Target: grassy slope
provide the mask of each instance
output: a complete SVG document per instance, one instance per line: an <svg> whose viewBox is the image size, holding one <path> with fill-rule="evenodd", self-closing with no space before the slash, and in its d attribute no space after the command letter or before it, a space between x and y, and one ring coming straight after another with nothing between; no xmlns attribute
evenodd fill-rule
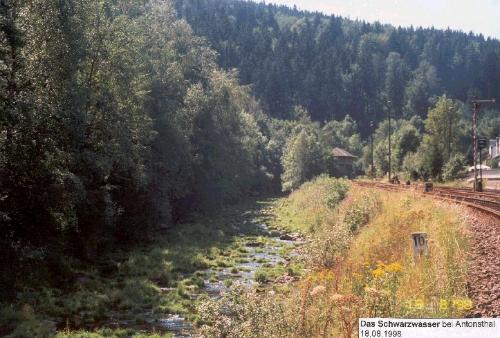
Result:
<svg viewBox="0 0 500 338"><path fill-rule="evenodd" d="M355 329L357 318L364 316L426 317L448 317L463 316L472 305L467 297L466 286L467 260L467 235L464 221L460 217L459 207L440 204L433 200L419 197L412 193L393 193L353 188L335 213L314 207L319 201L311 199L309 205L296 209L293 200L303 199L292 195L289 200L281 203L282 209L277 214L299 215L302 210L317 210L319 214L306 212L283 223L296 230L296 223L307 224L301 217L305 217L314 225L319 219L323 226L317 226L322 230L311 233L313 243L344 227L350 227L350 217L369 212L370 217L357 223L360 229L353 232L351 237L343 238L350 243L333 266L317 265L315 271L301 284L301 290L294 296L302 299L291 303L299 304L304 316L299 326L307 330L301 334L313 335L322 334L327 330L332 330L333 334L350 336ZM427 232L430 240L430 255L414 264L411 246L411 232ZM369 196L378 200L371 208L362 207ZM310 191L297 191L296 195L311 195ZM329 316L335 318L330 324L325 319ZM322 250L329 251L329 246L322 246ZM317 293L321 294L320 298L314 297Z"/></svg>
<svg viewBox="0 0 500 338"><path fill-rule="evenodd" d="M206 332L244 337L265 337L269 336L304 337L326 336L351 337L356 335L357 319L361 317L457 317L465 315L472 305L466 293L467 253L468 248L466 226L460 216L461 208L440 203L406 192L396 193L352 187L347 196L338 206L327 202L343 194L332 190L340 182L327 178L321 178L305 185L287 198L276 202L273 211L277 216L275 221L283 228L308 234L309 243L303 251L311 271L286 294L269 293L262 297L246 294L224 298L222 307L206 316L209 325L205 327ZM428 233L430 241L430 255L414 264L412 255L411 232L424 231ZM238 318L225 316L229 307L238 314ZM210 303L210 308L217 309L217 304Z"/></svg>
<svg viewBox="0 0 500 338"><path fill-rule="evenodd" d="M347 181L330 179L325 177L321 177L309 182L303 184L300 189L290 194L289 197L277 200L273 209L273 212L275 216L274 225L287 231L298 232L304 234L308 234L313 232L329 219L334 218L336 213L336 208L341 201L345 198L349 187Z"/></svg>
<svg viewBox="0 0 500 338"><path fill-rule="evenodd" d="M383 209L376 218L361 231L354 241L346 256L344 264L352 279L351 285L355 286L363 280L359 276L372 275L365 279L367 285L393 292L395 303L391 315L404 316L445 317L461 315L468 306L466 290L467 256L467 236L464 222L459 215L460 211L458 207L437 203L433 200L417 196L413 193L395 193L379 192L383 202ZM428 232L429 239L430 255L414 264L411 246L411 232ZM387 285L392 277L395 282L394 286Z"/></svg>

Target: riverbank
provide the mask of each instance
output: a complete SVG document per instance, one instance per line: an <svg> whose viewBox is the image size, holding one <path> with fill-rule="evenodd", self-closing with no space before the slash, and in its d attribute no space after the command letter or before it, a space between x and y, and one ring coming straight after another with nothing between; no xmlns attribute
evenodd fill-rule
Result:
<svg viewBox="0 0 500 338"><path fill-rule="evenodd" d="M17 304L3 305L0 323L3 333L18 336L50 337L59 331L59 337L76 337L91 334L109 337L164 337L190 335L198 322L199 316L196 309L201 302L219 297L235 283L258 290L275 281L283 288L301 274L303 267L294 252L301 243L300 238L289 235L274 225L272 211L276 199L270 198L261 200L249 200L239 205L221 210L216 216L200 218L195 222L181 225L168 231L156 233L154 242L131 251L120 251L103 258L95 267L84 271L78 271L75 285L64 289L25 290L19 293Z"/></svg>

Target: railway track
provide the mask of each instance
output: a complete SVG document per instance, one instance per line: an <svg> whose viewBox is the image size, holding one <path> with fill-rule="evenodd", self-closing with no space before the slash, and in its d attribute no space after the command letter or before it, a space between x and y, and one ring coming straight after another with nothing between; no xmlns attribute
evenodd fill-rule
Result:
<svg viewBox="0 0 500 338"><path fill-rule="evenodd" d="M402 185L362 181L355 181L355 184L366 187L374 187L391 191L406 191L410 190L435 198L451 202L463 204L468 206L488 213L500 218L500 193L490 192L476 192L466 189L443 187L434 187L431 191L425 192L424 190L424 186L420 184L408 185Z"/></svg>

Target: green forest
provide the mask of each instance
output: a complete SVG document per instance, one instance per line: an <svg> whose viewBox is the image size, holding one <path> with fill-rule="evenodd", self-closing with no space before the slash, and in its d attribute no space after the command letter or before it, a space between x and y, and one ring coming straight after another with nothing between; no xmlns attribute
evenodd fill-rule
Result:
<svg viewBox="0 0 500 338"><path fill-rule="evenodd" d="M474 97L500 98L500 41L458 31L382 25L250 1L222 0L98 0L1 0L0 5L0 227L0 301L12 301L20 289L43 285L58 288L75 283L74 268L93 265L104 253L150 241L159 229L168 229L251 197L275 195L296 190L301 184L321 174L339 177L357 175L384 176L389 169L387 136L392 134L391 170L411 180L454 180L472 160L470 99ZM500 112L493 105L480 112L479 135L492 138L500 135ZM357 157L354 173L342 171L331 152L334 147L344 148Z"/></svg>
<svg viewBox="0 0 500 338"><path fill-rule="evenodd" d="M363 136L369 135L369 120L382 121L389 110L394 118L410 118L415 115L425 118L433 97L444 94L465 102L473 96L499 97L500 44L498 40L457 31L415 27L406 28L349 20L335 15L329 16L319 13L311 13L285 7L243 1L221 0L174 0L178 16L186 20L198 35L205 36L218 54L218 64L225 69L239 69L241 84L251 84L264 110L271 116L281 118L294 118L290 113L294 105L301 105L309 111L313 120L321 122L344 118L347 114L360 123L360 131Z"/></svg>

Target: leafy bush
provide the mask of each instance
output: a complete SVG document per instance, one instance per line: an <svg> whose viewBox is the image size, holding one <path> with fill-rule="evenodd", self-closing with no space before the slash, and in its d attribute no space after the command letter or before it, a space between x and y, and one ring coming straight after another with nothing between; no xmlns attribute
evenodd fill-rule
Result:
<svg viewBox="0 0 500 338"><path fill-rule="evenodd" d="M324 221L317 230L312 240L307 247L308 257L312 265L324 267L333 267L339 258L349 246L354 233L360 229L363 225L367 224L380 207L381 203L376 193L370 192L366 192L352 191L349 197L340 206L337 214L329 215L325 217Z"/></svg>
<svg viewBox="0 0 500 338"><path fill-rule="evenodd" d="M490 167L493 168L500 168L500 157L498 157L494 158L494 159L490 161Z"/></svg>
<svg viewBox="0 0 500 338"><path fill-rule="evenodd" d="M330 209L335 209L338 205L345 197L349 189L348 180L332 178L326 175L321 175L310 181L305 183L295 192L291 194L290 199L294 205L295 208L308 208L320 206Z"/></svg>
<svg viewBox="0 0 500 338"><path fill-rule="evenodd" d="M284 172L282 175L282 190L286 192L292 191L296 189L304 182L326 171L326 155L323 148L319 144L318 128L304 128L301 132L289 139L283 153L282 162Z"/></svg>
<svg viewBox="0 0 500 338"><path fill-rule="evenodd" d="M416 153L408 153L403 161L402 169L408 179L415 180L422 179L426 179L428 175L423 163L422 159L420 155Z"/></svg>
<svg viewBox="0 0 500 338"><path fill-rule="evenodd" d="M357 197L346 209L344 215L343 222L346 227L353 233L357 231L364 225L368 223L371 218L376 213L377 209L381 208L381 203L380 199L376 193L370 192L372 193L366 192Z"/></svg>
<svg viewBox="0 0 500 338"><path fill-rule="evenodd" d="M260 284L264 284L268 282L268 276L264 270L260 269L255 272L255 276L254 278L256 282Z"/></svg>
<svg viewBox="0 0 500 338"><path fill-rule="evenodd" d="M226 293L220 300L208 300L200 304L197 309L200 314L200 330L203 336L208 337L292 337L293 332L299 332L297 325L293 325L289 320L293 315L283 304L272 297L260 297L257 293L248 291L245 287L238 285L234 285L230 293Z"/></svg>
<svg viewBox="0 0 500 338"><path fill-rule="evenodd" d="M0 308L0 329L6 337L13 338L35 337L46 338L54 336L55 328L53 323L45 322L39 319L36 315L33 308L29 305L25 304L19 310L11 306Z"/></svg>
<svg viewBox="0 0 500 338"><path fill-rule="evenodd" d="M443 168L443 179L446 181L451 181L464 176L465 172L466 158L461 154L454 154L446 163Z"/></svg>

